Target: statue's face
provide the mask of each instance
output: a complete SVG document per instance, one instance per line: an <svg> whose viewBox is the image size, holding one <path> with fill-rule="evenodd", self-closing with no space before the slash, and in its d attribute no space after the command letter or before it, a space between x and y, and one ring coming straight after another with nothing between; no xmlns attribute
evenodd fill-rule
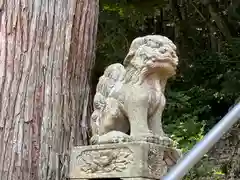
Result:
<svg viewBox="0 0 240 180"><path fill-rule="evenodd" d="M140 48L138 53L139 53L142 58L143 56L144 61L144 65L145 65L149 72L156 73L157 73L162 76L166 76L170 77L174 75L176 73L176 69L178 64L178 58L176 52L176 50L168 44L162 44L159 48L159 46L157 43L156 45L152 44L150 45L152 46L144 45Z"/></svg>

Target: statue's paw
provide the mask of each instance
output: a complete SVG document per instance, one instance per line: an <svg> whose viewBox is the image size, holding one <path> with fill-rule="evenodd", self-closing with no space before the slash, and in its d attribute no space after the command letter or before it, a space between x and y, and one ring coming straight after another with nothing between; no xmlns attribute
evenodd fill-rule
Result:
<svg viewBox="0 0 240 180"><path fill-rule="evenodd" d="M129 135L126 134L119 131L112 131L110 132L109 132L105 134L98 136L100 135L96 135L92 137L90 141L92 145L93 144L103 144L120 143L127 142L131 141Z"/></svg>

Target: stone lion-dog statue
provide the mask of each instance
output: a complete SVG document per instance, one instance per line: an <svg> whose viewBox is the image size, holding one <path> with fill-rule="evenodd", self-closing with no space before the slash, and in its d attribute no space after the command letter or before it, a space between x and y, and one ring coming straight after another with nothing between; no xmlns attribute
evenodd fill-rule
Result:
<svg viewBox="0 0 240 180"><path fill-rule="evenodd" d="M175 75L178 62L178 57L176 53L176 47L172 41L165 36L157 35L147 35L147 36L135 38L132 42L129 51L123 63L123 65L119 63L112 64L106 68L103 75L99 78L94 99L94 111L91 117L92 135L91 144L96 144L113 143L119 141L128 141L132 139L143 141L156 141L156 139L165 139L173 141L165 135L162 128L162 113L164 109L166 101L164 94L165 87L168 79Z"/></svg>

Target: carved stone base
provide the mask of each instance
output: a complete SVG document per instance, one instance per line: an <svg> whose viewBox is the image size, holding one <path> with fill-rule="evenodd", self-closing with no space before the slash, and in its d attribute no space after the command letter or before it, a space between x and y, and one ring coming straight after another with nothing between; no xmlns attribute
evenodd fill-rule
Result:
<svg viewBox="0 0 240 180"><path fill-rule="evenodd" d="M166 173L169 166L176 163L176 161L181 155L177 149L166 147L156 144L145 142L129 142L130 143L96 145L88 146L75 147L71 153L70 170L69 178L74 180L93 179L118 178L126 180L154 179L158 179Z"/></svg>

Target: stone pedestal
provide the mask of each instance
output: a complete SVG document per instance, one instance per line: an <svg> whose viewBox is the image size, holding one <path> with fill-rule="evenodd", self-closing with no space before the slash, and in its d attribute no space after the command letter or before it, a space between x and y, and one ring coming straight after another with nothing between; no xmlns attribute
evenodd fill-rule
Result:
<svg viewBox="0 0 240 180"><path fill-rule="evenodd" d="M71 154L70 169L69 178L73 180L92 179L118 178L123 179L158 179L166 173L169 166L175 163L175 159L174 161L173 158L178 159L179 153L176 149L155 144L146 142L130 142L126 143L122 143L98 145L75 147Z"/></svg>

